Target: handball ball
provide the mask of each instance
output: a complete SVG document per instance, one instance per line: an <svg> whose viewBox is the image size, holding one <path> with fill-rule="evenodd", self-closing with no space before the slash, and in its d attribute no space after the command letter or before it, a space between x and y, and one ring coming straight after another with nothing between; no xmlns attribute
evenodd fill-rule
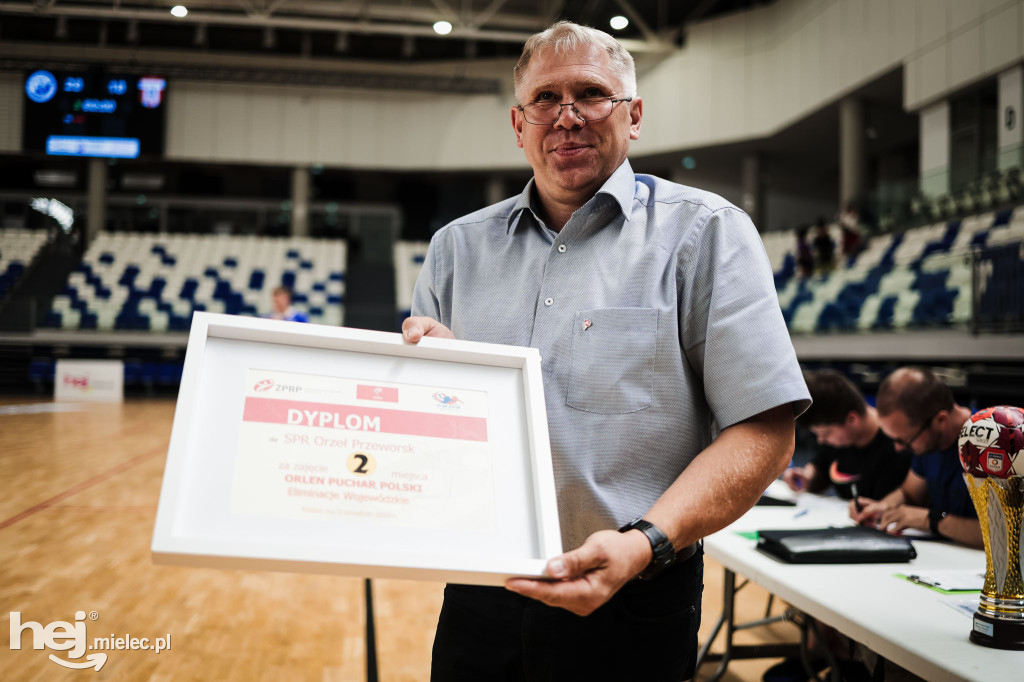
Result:
<svg viewBox="0 0 1024 682"><path fill-rule="evenodd" d="M971 416L961 429L958 443L960 460L965 472L980 477L989 476L1001 478L1012 476L1024 476L1024 409L1011 406L997 406L984 409Z"/></svg>

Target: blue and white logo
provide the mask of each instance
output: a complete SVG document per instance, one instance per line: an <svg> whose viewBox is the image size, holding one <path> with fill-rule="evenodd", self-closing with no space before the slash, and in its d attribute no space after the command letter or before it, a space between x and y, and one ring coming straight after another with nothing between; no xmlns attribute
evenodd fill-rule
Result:
<svg viewBox="0 0 1024 682"><path fill-rule="evenodd" d="M26 81L25 90L29 99L37 103L44 103L53 98L57 91L58 83L54 75L48 71L44 70L40 70L30 74Z"/></svg>

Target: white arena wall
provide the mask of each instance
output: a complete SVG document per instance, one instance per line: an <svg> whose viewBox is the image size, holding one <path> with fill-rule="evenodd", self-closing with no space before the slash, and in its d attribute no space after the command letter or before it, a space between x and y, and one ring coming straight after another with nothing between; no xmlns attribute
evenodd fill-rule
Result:
<svg viewBox="0 0 1024 682"><path fill-rule="evenodd" d="M645 105L644 128L632 154L636 156L766 137L899 66L905 66L904 106L913 112L980 80L1024 61L1024 0L780 0L769 6L691 25L685 47L665 58L643 57L639 62L639 89ZM169 89L167 157L172 160L330 166L373 169L487 170L526 167L521 151L516 148L509 122L510 86L498 95L460 95L174 81ZM0 153L20 150L20 73L0 73ZM424 65L439 76L465 70L465 64ZM511 81L511 62L486 64L485 69Z"/></svg>

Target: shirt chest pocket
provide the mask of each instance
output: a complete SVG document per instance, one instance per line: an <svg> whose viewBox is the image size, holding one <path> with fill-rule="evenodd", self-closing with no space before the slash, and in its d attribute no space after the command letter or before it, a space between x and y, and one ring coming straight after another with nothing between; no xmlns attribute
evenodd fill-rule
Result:
<svg viewBox="0 0 1024 682"><path fill-rule="evenodd" d="M650 407L652 400L659 311L653 308L606 308L576 312L574 323L566 404L574 409L603 414L618 414L638 411Z"/></svg>

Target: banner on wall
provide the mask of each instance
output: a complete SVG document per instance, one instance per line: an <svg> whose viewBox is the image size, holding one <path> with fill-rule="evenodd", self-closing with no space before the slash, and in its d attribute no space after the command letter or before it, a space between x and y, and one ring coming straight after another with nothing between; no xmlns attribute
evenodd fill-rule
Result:
<svg viewBox="0 0 1024 682"><path fill-rule="evenodd" d="M119 360L58 360L56 364L54 396L56 401L123 402L123 377L124 373L123 362Z"/></svg>

